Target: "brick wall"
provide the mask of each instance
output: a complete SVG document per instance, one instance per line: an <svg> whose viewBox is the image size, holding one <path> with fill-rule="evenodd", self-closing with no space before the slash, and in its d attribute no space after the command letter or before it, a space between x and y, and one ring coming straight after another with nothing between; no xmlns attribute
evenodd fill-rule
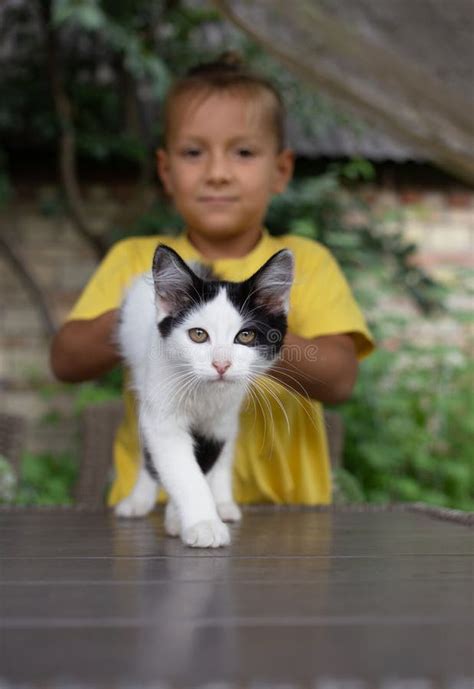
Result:
<svg viewBox="0 0 474 689"><path fill-rule="evenodd" d="M474 192L464 191L439 192L435 191L407 191L399 193L371 188L366 193L377 216L388 225L392 223L400 223L408 240L418 244L418 262L442 277L445 270L462 266L474 267L473 243L474 239Z"/></svg>

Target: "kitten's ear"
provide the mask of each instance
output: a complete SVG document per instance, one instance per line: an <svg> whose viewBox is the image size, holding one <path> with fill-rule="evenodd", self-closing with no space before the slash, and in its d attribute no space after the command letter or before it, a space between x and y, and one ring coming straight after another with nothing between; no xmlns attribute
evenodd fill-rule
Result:
<svg viewBox="0 0 474 689"><path fill-rule="evenodd" d="M166 245L162 244L157 247L153 258L152 273L154 282L155 296L166 315L171 315L175 312L183 308L191 299L191 295L194 279L194 275L187 265L175 251Z"/></svg>
<svg viewBox="0 0 474 689"><path fill-rule="evenodd" d="M294 275L294 258L292 252L287 249L283 249L275 254L250 278L251 286L254 296L254 300L260 305L264 306L267 311L271 313L287 313L289 308L289 297Z"/></svg>

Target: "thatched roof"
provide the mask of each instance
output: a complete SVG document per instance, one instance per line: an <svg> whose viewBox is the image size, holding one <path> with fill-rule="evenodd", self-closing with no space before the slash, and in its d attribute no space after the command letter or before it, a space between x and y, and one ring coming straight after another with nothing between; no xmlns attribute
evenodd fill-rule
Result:
<svg viewBox="0 0 474 689"><path fill-rule="evenodd" d="M295 73L345 107L349 108L392 139L393 157L397 149L405 147L417 157L430 160L467 180L474 181L474 74L473 30L474 26L474 0L393 0L389 2L377 0L254 0L213 0L215 4L228 19L264 46ZM336 145L325 142L328 150Z"/></svg>
<svg viewBox="0 0 474 689"><path fill-rule="evenodd" d="M298 155L310 158L353 158L358 157L367 159L376 163L389 161L399 163L412 162L431 162L429 158L421 154L408 145L403 145L393 138L376 128L362 125L359 121L353 126L330 123L320 126L317 131L310 134L304 132L297 121L290 118L287 127L289 144Z"/></svg>

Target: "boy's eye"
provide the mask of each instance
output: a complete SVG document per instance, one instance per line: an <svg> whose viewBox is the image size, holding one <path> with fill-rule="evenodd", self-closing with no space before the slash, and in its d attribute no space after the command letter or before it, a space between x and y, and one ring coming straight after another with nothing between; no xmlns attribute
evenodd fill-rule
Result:
<svg viewBox="0 0 474 689"><path fill-rule="evenodd" d="M201 153L201 149L193 147L188 148L184 149L180 152L183 157L192 158L197 158Z"/></svg>
<svg viewBox="0 0 474 689"><path fill-rule="evenodd" d="M237 149L237 153L240 157L244 158L248 158L254 156L255 154L254 150L244 147L242 147Z"/></svg>
<svg viewBox="0 0 474 689"><path fill-rule="evenodd" d="M241 344L246 345L251 344L255 340L256 334L254 330L247 329L249 330L243 330L238 333L235 339L235 341Z"/></svg>
<svg viewBox="0 0 474 689"><path fill-rule="evenodd" d="M204 329L198 328L192 328L187 332L191 340L196 343L202 343L206 342L209 338L208 333Z"/></svg>

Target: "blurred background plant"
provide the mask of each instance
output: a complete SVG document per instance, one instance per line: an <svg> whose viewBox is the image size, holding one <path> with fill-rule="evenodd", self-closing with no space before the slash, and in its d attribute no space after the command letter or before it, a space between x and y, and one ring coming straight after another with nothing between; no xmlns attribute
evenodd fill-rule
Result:
<svg viewBox="0 0 474 689"><path fill-rule="evenodd" d="M474 424L472 412L472 394L474 379L474 368L469 349L464 351L448 346L418 346L405 333L406 323L387 319L379 321L376 330L380 336L396 329L398 342L396 351L381 348L363 364L363 370L352 398L342 409L346 430L344 453L344 470L339 478L343 489L342 499L372 502L403 501L420 501L436 505L467 510L474 510L474 463L472 457L474 438ZM346 471L351 480L347 481Z"/></svg>
<svg viewBox="0 0 474 689"><path fill-rule="evenodd" d="M161 102L171 79L199 60L211 59L224 50L237 49L253 67L268 75L281 88L298 129L310 138L331 122L357 128L359 123L333 107L323 96L308 89L258 46L230 27L207 3L189 3L178 0L41 0L12 3L2 15L0 41L15 36L18 47L0 76L0 208L6 208L15 194L12 170L37 159L57 159L61 189L38 199L38 211L49 218L68 213L75 231L100 259L111 244L125 236L179 231L181 222L160 192L149 193L157 185L152 155L161 138ZM336 478L339 500L418 500L470 510L474 504L474 468L470 454L473 443L471 384L473 374L468 348L416 342L405 318L397 318L378 307L386 295L408 298L416 309L414 320L444 318L447 291L416 263L416 244L406 241L402 222L380 223L359 191L360 186L375 179L375 169L367 160L355 159L318 170L298 160L295 180L286 194L273 200L266 223L273 235L288 231L325 243L337 257L367 314L381 348L364 363L353 399L342 408L346 426L344 467ZM24 454L20 478L13 489L5 462L0 466L0 501L46 504L68 502L77 473L79 437L67 453ZM96 174L112 169L133 174L134 193L119 207L99 234L87 212L80 183L84 171L92 168ZM39 381L38 392L52 403L44 424L61 424L63 416L53 401L60 395L72 396L77 416L87 404L119 396L122 380L118 370L100 381L73 387ZM37 278L15 249L11 236L0 228L0 251L33 296L48 337L57 326ZM450 317L471 318L465 312Z"/></svg>

